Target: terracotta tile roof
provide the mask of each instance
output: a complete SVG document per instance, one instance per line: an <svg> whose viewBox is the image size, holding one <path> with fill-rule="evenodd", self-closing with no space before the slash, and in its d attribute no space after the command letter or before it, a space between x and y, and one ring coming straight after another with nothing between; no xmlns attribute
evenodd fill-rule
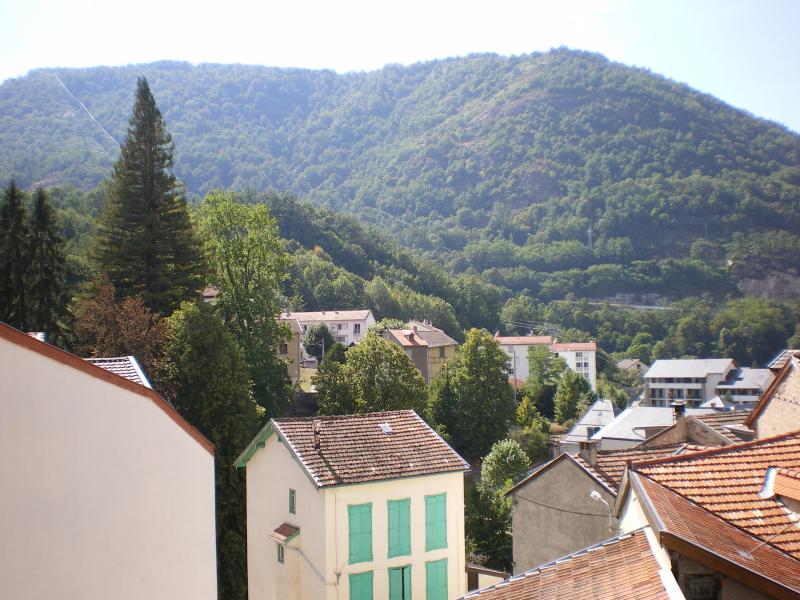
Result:
<svg viewBox="0 0 800 600"><path fill-rule="evenodd" d="M750 411L732 411L730 412L719 412L711 414L701 415L695 417L716 431L733 443L739 443L743 439L725 427L729 425L742 425L750 413Z"/></svg>
<svg viewBox="0 0 800 600"><path fill-rule="evenodd" d="M270 534L269 537L282 544L287 542L299 534L299 527L287 523L283 523Z"/></svg>
<svg viewBox="0 0 800 600"><path fill-rule="evenodd" d="M597 347L596 342L592 341L593 342L573 343L555 343L550 346L550 351L556 353L566 351L596 351Z"/></svg>
<svg viewBox="0 0 800 600"><path fill-rule="evenodd" d="M390 329L386 332L396 343L404 347L430 347L427 341L421 337L418 332L408 329Z"/></svg>
<svg viewBox="0 0 800 600"><path fill-rule="evenodd" d="M589 470L615 491L617 491L628 462L635 462L673 456L686 450L687 444L673 444L643 449L637 448L597 452L597 461L594 467L590 465L578 455L574 455L577 461L583 466Z"/></svg>
<svg viewBox="0 0 800 600"><path fill-rule="evenodd" d="M287 325L289 329L292 334L301 334L302 330L297 320L296 319L282 318L275 319L280 323Z"/></svg>
<svg viewBox="0 0 800 600"><path fill-rule="evenodd" d="M412 410L403 410L355 415L273 419L270 423L286 442L319 487L358 483L455 471L467 470L470 466ZM319 449L314 446L314 432L316 422L319 429ZM237 464L242 467L242 461L237 459Z"/></svg>
<svg viewBox="0 0 800 600"><path fill-rule="evenodd" d="M654 555L644 530L639 530L630 534L621 536L527 571L492 586L469 593L462 598L486 600L583 600L589 598L596 600L666 600L670 597L661 578L661 568ZM668 572L662 575L671 578Z"/></svg>
<svg viewBox="0 0 800 600"><path fill-rule="evenodd" d="M641 463L633 467L638 474L673 491L714 515L721 521L732 525L794 557L800 560L800 526L791 526L796 517L777 498L766 499L759 496L769 467L800 469L800 431L772 438ZM800 572L800 565L795 566Z"/></svg>
<svg viewBox="0 0 800 600"><path fill-rule="evenodd" d="M775 357L772 360L767 366L768 369L779 370L783 368L790 360L794 356L800 354L800 349L786 349L782 351Z"/></svg>
<svg viewBox="0 0 800 600"><path fill-rule="evenodd" d="M552 336L503 336L495 335L495 340L502 345L550 345L552 342Z"/></svg>
<svg viewBox="0 0 800 600"><path fill-rule="evenodd" d="M771 586L790 590L791 598L800 593L800 564L797 559L742 529L647 477L642 477L638 481L661 521L659 538L662 546L701 561L705 556L722 557L727 563L765 579ZM725 564L720 565L715 560L715 570L728 570ZM760 589L769 595L770 590ZM784 590L783 597L789 597Z"/></svg>
<svg viewBox="0 0 800 600"><path fill-rule="evenodd" d="M152 387L134 356L124 356L122 357L92 357L83 359L94 365L121 376L137 384L150 388Z"/></svg>
<svg viewBox="0 0 800 600"><path fill-rule="evenodd" d="M773 494L789 498L800 501L800 471L793 469L782 468L776 470L773 486Z"/></svg>

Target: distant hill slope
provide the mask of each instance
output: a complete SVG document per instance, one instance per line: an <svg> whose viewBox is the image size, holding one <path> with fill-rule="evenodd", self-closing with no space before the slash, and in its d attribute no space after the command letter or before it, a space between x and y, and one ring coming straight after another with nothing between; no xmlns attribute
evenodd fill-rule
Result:
<svg viewBox="0 0 800 600"><path fill-rule="evenodd" d="M20 184L74 184L88 189L108 174L118 149L86 113L118 140L124 137L137 76L146 74L176 143L176 172L192 194L215 188L287 190L318 203L351 211L391 232L396 238L456 272L475 270L503 289L526 290L543 299L562 297L568 292L597 297L622 292L684 296L706 291L735 294L735 284L760 278L767 272L797 275L800 226L800 136L645 70L618 65L594 54L557 49L548 53L509 58L481 55L354 74L247 66L198 65L167 62L116 68L38 70L0 85L0 177L16 176Z"/></svg>

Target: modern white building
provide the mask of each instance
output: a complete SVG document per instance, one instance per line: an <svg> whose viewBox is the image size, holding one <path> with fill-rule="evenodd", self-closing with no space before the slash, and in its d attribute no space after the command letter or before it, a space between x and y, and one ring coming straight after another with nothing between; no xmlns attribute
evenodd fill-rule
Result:
<svg viewBox="0 0 800 600"><path fill-rule="evenodd" d="M558 443L557 453L565 452L574 453L579 452L581 442L585 442L590 439L605 426L612 422L615 416L614 406L612 400L602 399L597 399L574 425L567 434L564 435Z"/></svg>
<svg viewBox="0 0 800 600"><path fill-rule="evenodd" d="M733 359L723 358L721 359L693 359L657 360L644 375L645 388L643 405L666 407L674 401L685 401L687 406L694 408L717 403L723 405L731 404L738 408L749 408L754 406L775 375L768 369L739 368Z"/></svg>
<svg viewBox="0 0 800 600"><path fill-rule="evenodd" d="M411 410L341 416L272 419L236 460L237 467L247 469L247 509L248 580L250 600L351 600L410 599L450 600L466 593L463 474L470 466Z"/></svg>
<svg viewBox="0 0 800 600"><path fill-rule="evenodd" d="M143 598L199 600L217 599L216 559L214 447L152 389L86 361L0 323L0 482L0 596L17 600L55 598L139 600Z"/></svg>
<svg viewBox="0 0 800 600"><path fill-rule="evenodd" d="M564 359L570 369L584 376L590 384L592 390L596 392L596 355L597 347L596 342L572 343L555 343L550 336L501 336L496 333L495 338L501 348L509 357L510 361L511 377L523 384L529 377L528 351L531 347L540 346L546 346L550 352Z"/></svg>
<svg viewBox="0 0 800 600"><path fill-rule="evenodd" d="M321 324L326 325L333 335L336 341L347 346L358 343L366 336L368 328L376 322L370 309L363 310L337 310L306 312L289 312L281 314L281 319L293 319L297 321L301 328L304 336L310 326Z"/></svg>

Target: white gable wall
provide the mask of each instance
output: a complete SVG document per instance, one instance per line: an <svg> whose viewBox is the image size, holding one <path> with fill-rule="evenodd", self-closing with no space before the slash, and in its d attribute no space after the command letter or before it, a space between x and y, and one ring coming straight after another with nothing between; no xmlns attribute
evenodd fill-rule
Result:
<svg viewBox="0 0 800 600"><path fill-rule="evenodd" d="M0 479L4 483L0 501L0 578L3 596L18 600L48 598L212 599L217 597L216 578L213 456L151 400L0 337L0 373L3 383L0 399Z"/></svg>

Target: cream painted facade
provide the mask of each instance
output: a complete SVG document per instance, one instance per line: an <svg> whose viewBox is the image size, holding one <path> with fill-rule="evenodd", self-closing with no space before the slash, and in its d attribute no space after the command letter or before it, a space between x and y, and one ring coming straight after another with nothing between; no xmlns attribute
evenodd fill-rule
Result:
<svg viewBox="0 0 800 600"><path fill-rule="evenodd" d="M160 599L211 600L217 598L215 543L214 457L211 445L189 427L155 393L36 340L24 340L25 335L0 324L0 477L3 489L0 500L0 596L16 600L55 598L84 599Z"/></svg>
<svg viewBox="0 0 800 600"><path fill-rule="evenodd" d="M346 600L350 598L349 575L373 571L373 599L378 600L389 598L388 568L411 565L412 597L416 600L424 600L426 591L426 562L447 558L448 598L456 598L466 593L463 475L461 471L357 484L318 488L278 435L273 433L247 463L248 580L250 600ZM372 562L348 563L348 505L372 503ZM411 555L388 558L388 516L387 501L407 498L411 500ZM447 548L425 552L425 496L446 493ZM299 533L284 545L284 563L278 561L278 542L268 536L284 522L299 527ZM295 513L289 512L289 489L295 490Z"/></svg>
<svg viewBox="0 0 800 600"><path fill-rule="evenodd" d="M800 363L797 358L792 358L789 364L785 367L788 371L774 388L770 390L768 398L765 393L764 404L752 419L752 423L745 423L755 430L757 440L794 431L800 428Z"/></svg>

